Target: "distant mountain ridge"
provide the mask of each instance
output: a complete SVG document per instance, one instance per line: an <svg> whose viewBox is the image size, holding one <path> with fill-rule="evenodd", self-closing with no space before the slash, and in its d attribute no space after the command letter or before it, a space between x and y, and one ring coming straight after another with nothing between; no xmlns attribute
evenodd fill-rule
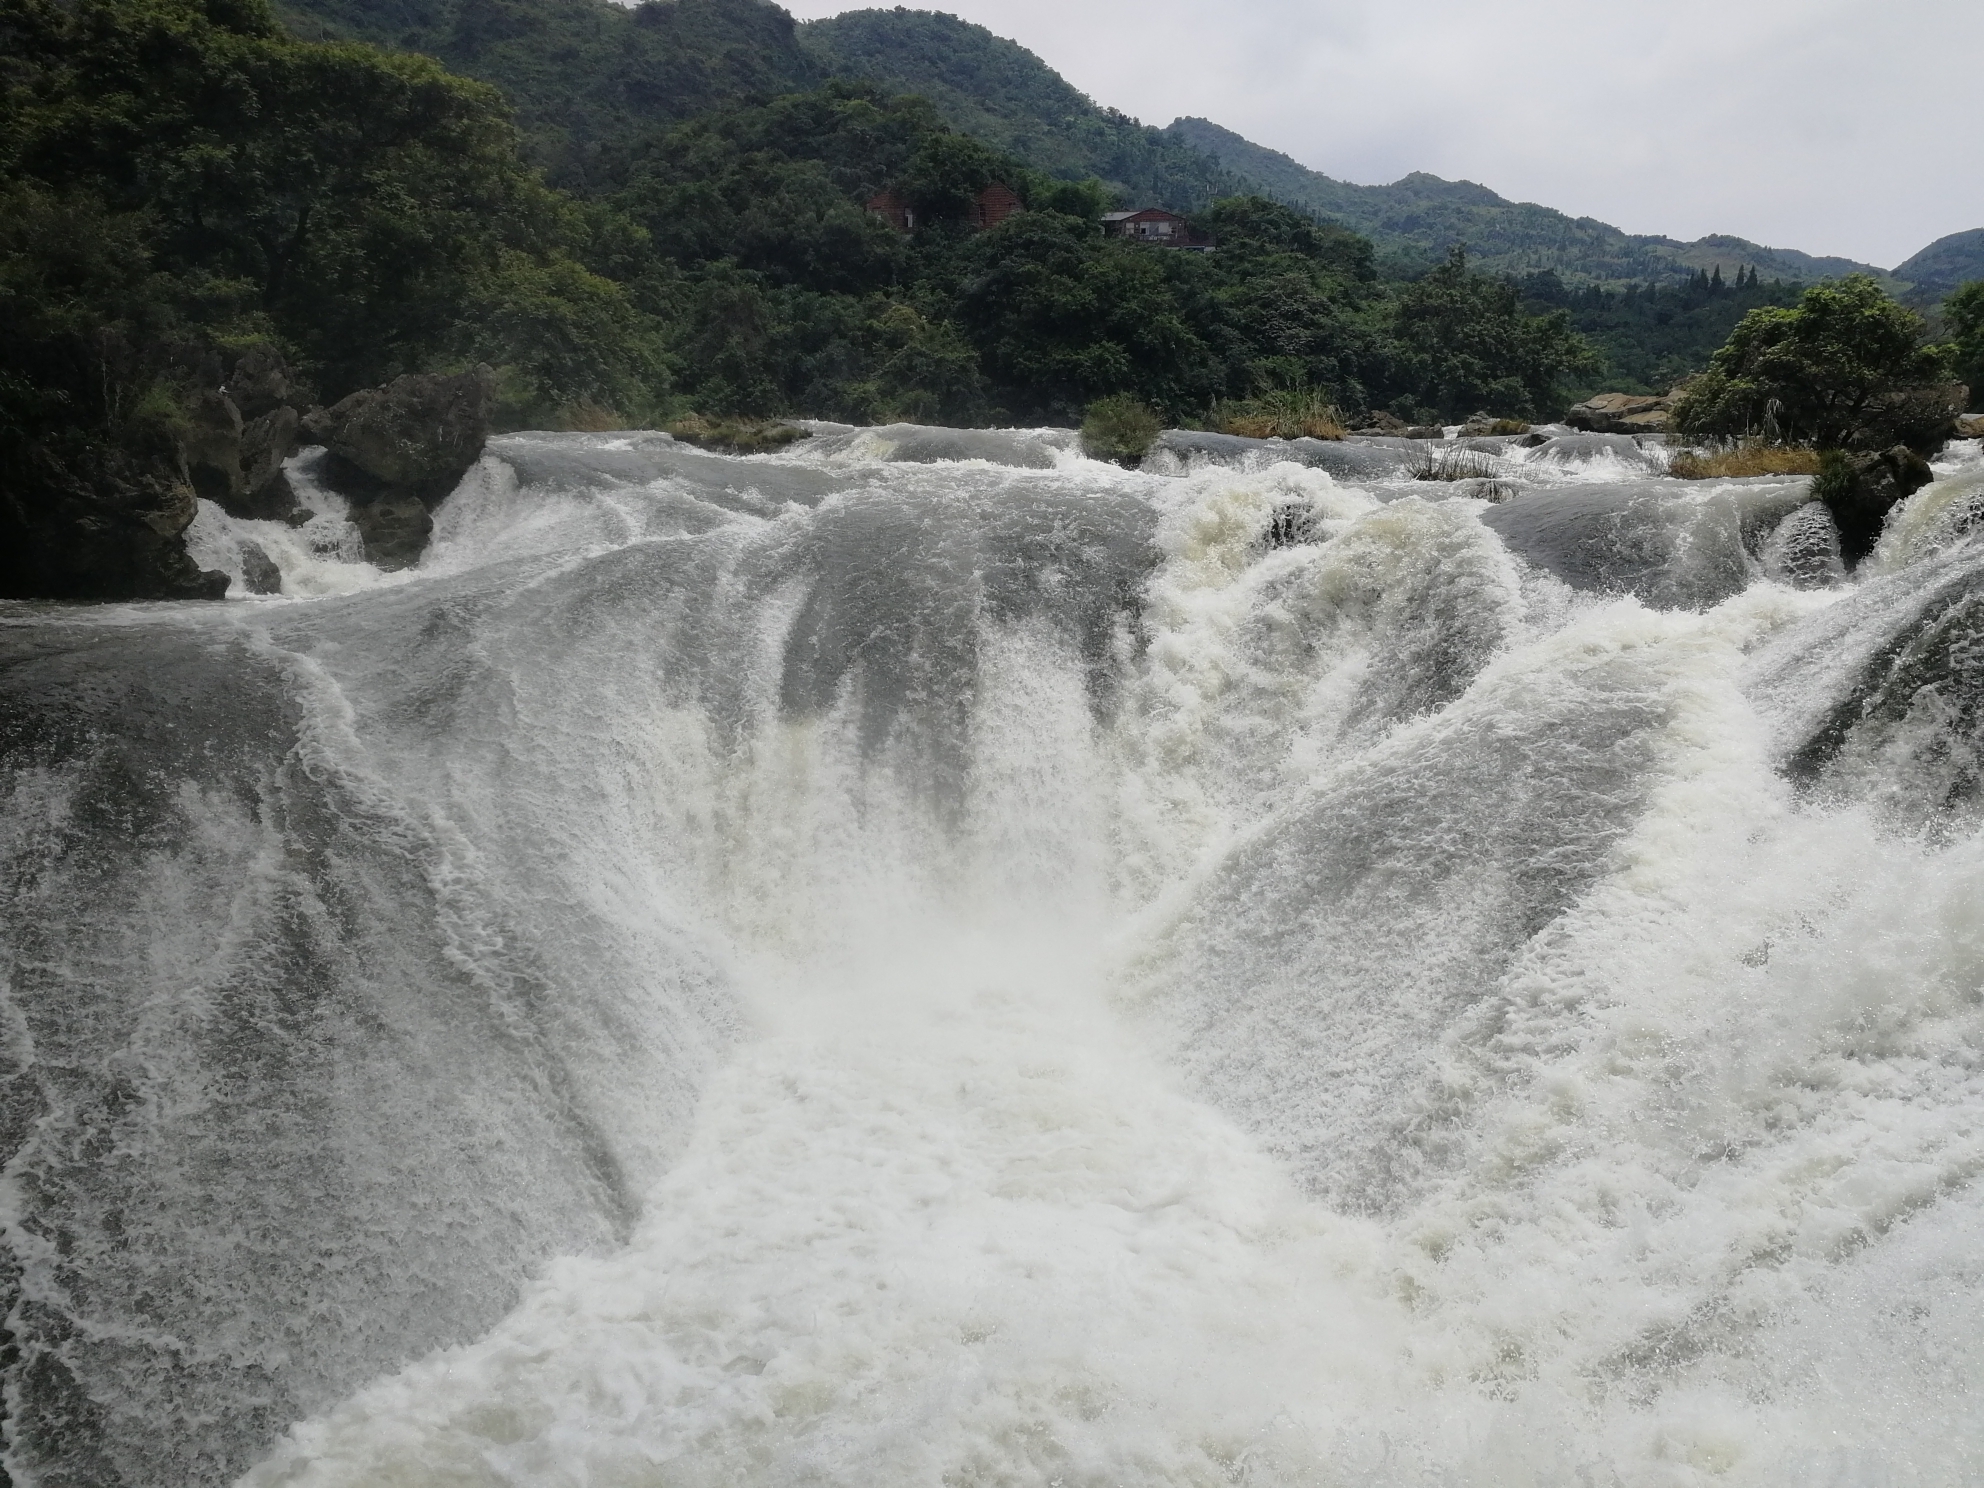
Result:
<svg viewBox="0 0 1984 1488"><path fill-rule="evenodd" d="M947 13L899 8L847 12L799 26L800 43L829 71L928 96L952 126L1010 150L1039 168L1064 177L1096 176L1142 203L1191 211L1223 184L1264 194L1360 232L1401 265L1435 262L1453 243L1466 242L1476 265L1487 271L1519 274L1551 269L1569 281L1614 284L1685 280L1720 266L1726 280L1751 265L1767 279L1812 281L1861 271L1899 292L1907 285L1875 265L1759 245L1731 235L1713 235L1688 243L1665 237L1629 234L1607 223L1505 199L1485 186L1416 172L1386 187L1340 182L1205 119L1183 118L1158 131L1093 102L1025 47ZM1168 153L1150 141L1151 135L1178 148Z"/></svg>
<svg viewBox="0 0 1984 1488"><path fill-rule="evenodd" d="M1512 202L1481 185L1416 172L1383 187L1337 181L1203 118L1180 118L1164 132L1208 154L1279 199L1363 233L1386 252L1437 257L1455 243L1466 243L1476 264L1487 271L1518 274L1551 269L1568 278L1610 283L1689 278L1699 271L1719 269L1730 280L1741 266L1755 267L1767 279L1816 280L1860 272L1901 288L1885 270L1855 261L1762 246L1731 235L1711 235L1687 244L1664 236L1633 235L1591 217L1575 217L1537 204Z"/></svg>

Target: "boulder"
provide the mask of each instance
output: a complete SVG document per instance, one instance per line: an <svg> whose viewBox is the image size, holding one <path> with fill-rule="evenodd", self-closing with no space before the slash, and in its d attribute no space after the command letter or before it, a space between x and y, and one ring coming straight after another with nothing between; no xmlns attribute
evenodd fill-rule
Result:
<svg viewBox="0 0 1984 1488"><path fill-rule="evenodd" d="M1882 452L1829 455L1813 485L1813 495L1825 504L1839 529L1840 554L1850 568L1870 553L1878 541L1887 515L1895 505L1934 480L1933 471L1922 457L1902 444Z"/></svg>
<svg viewBox="0 0 1984 1488"><path fill-rule="evenodd" d="M380 487L438 503L478 459L489 436L495 393L495 373L486 365L458 375L403 375L385 386L357 391L326 410L314 410L304 421L303 432L344 463L371 478Z"/></svg>
<svg viewBox="0 0 1984 1488"><path fill-rule="evenodd" d="M1564 421L1575 429L1586 432L1625 434L1663 432L1668 428L1673 394L1600 393L1567 410Z"/></svg>
<svg viewBox="0 0 1984 1488"><path fill-rule="evenodd" d="M1401 431L1402 437L1414 439L1437 440L1446 438L1445 428L1441 426L1410 426Z"/></svg>
<svg viewBox="0 0 1984 1488"><path fill-rule="evenodd" d="M242 496L244 484L241 462L241 443L244 424L238 409L223 389L204 389L193 398L187 427L181 438L183 468L196 495L226 507Z"/></svg>
<svg viewBox="0 0 1984 1488"><path fill-rule="evenodd" d="M240 546L240 559L244 585L250 593L261 595L281 593L282 584L280 569L263 547L253 541L243 541Z"/></svg>
<svg viewBox="0 0 1984 1488"><path fill-rule="evenodd" d="M258 345L241 354L226 381L225 391L245 420L257 420L281 407L299 411L306 401L294 384L285 362L279 353L267 345Z"/></svg>
<svg viewBox="0 0 1984 1488"><path fill-rule="evenodd" d="M184 479L179 450L97 447L58 452L44 446L31 449L0 485L0 598L84 600L219 599L226 593L230 577L221 571L201 571L185 551L183 533L198 511L194 488Z"/></svg>
<svg viewBox="0 0 1984 1488"><path fill-rule="evenodd" d="M1963 439L1977 439L1984 438L1984 413L1959 418L1956 422L1956 432L1955 437Z"/></svg>
<svg viewBox="0 0 1984 1488"><path fill-rule="evenodd" d="M294 391L281 356L271 348L259 345L240 355L224 386L203 391L195 397L187 432L182 436L182 461L187 478L198 496L216 502L232 516L250 519L278 519L295 506L294 494L282 471L283 462L295 452L301 415L290 401Z"/></svg>
<svg viewBox="0 0 1984 1488"><path fill-rule="evenodd" d="M329 408L313 410L302 422L301 437L324 445L327 453L318 475L350 502L350 518L363 539L367 559L386 570L407 567L417 560L432 532L432 512L479 458L490 433L495 391L495 373L486 365L458 375L405 375L382 387L360 390Z"/></svg>

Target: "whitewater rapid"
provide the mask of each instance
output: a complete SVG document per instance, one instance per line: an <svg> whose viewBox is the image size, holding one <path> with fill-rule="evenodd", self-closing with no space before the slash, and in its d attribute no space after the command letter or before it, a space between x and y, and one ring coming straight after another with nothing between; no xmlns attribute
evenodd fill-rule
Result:
<svg viewBox="0 0 1984 1488"><path fill-rule="evenodd" d="M0 611L9 1144L0 1200L12 1262L7 1467L21 1485L1041 1485L1952 1486L1984 1478L1984 838L1977 833L1984 664L1984 458L1958 444L1852 577L1802 481L1673 482L1658 448L1602 437L1483 444L1480 480L1415 481L1413 448L1171 437L1136 474L1085 460L1066 433L821 427L785 454L732 460L646 434L505 436L442 508L421 565L392 575L365 564L334 495L289 536L204 511L195 546L220 567L253 540L282 568L286 594L215 604Z"/></svg>

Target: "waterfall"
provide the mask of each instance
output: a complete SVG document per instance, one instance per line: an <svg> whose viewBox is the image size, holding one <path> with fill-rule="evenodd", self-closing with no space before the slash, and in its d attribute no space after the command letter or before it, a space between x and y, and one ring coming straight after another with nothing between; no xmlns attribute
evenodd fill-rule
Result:
<svg viewBox="0 0 1984 1488"><path fill-rule="evenodd" d="M283 591L210 604L0 607L0 1007L6 1472L22 1487L990 1485L1961 1485L1984 1473L1984 791L1984 453L1957 443L1854 574L1802 478L1680 482L1630 438L1470 441L1486 477L1427 481L1408 443L1168 436L1137 473L1088 461L1067 432L818 427L782 453L734 459L644 433L503 436L443 506L419 566L381 574L304 459L291 473L314 516L292 527L203 512L191 539L209 566L274 565Z"/></svg>

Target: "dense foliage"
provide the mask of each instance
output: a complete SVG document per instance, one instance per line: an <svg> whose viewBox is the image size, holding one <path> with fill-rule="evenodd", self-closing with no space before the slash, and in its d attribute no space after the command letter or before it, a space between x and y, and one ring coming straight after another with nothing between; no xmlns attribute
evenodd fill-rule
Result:
<svg viewBox="0 0 1984 1488"><path fill-rule="evenodd" d="M13 206L0 271L11 282L47 283L49 292L8 296L2 366L50 400L145 399L145 388L204 349L273 338L327 399L406 370L483 359L508 364L539 407L647 397L660 369L622 289L587 266L623 250L628 232L603 214L547 189L521 162L502 97L423 58L346 44L299 44L281 30L261 0L0 0L6 67L0 102L0 175ZM76 365L80 344L116 345L134 383L115 392ZM115 257L69 273L81 222L119 247Z"/></svg>
<svg viewBox="0 0 1984 1488"><path fill-rule="evenodd" d="M1546 411L1557 379L1589 363L1559 317L1527 317L1508 287L1469 273L1459 259L1402 288L1376 281L1368 242L1255 197L1223 200L1196 220L1221 246L1209 255L1160 250L1105 237L1098 219L1110 196L1098 183L1061 182L944 124L930 103L848 83L711 113L598 157L592 201L549 189L527 165L500 95L418 56L291 39L259 0L0 0L10 46L0 156L13 202L3 273L31 291L11 298L7 374L16 424L74 415L109 385L120 405L170 407L170 383L202 376L188 350L273 338L325 399L398 373L489 361L500 368L511 422L628 420L691 405L711 414L808 414L854 419L1076 419L1095 398L1130 393L1177 422L1202 417L1217 400L1305 389L1353 411L1382 404L1409 418ZM987 232L968 221L976 193L995 180L1017 189L1028 210ZM862 204L886 188L914 207L917 230L900 233ZM79 347L123 347L109 383ZM77 238L119 251L78 262Z"/></svg>
<svg viewBox="0 0 1984 1488"><path fill-rule="evenodd" d="M1604 364L1597 377L1605 389L1632 392L1664 392L1702 368L1750 309L1794 306L1805 285L1764 280L1753 270L1739 269L1733 281L1725 282L1718 268L1676 285L1654 281L1617 290L1592 284L1570 288L1554 270L1525 275L1519 282L1525 303L1535 311L1565 310L1574 328L1595 344Z"/></svg>
<svg viewBox="0 0 1984 1488"><path fill-rule="evenodd" d="M1956 376L1969 387L1971 409L1984 409L1984 278L1962 286L1945 301L1942 308L1944 322L1952 338Z"/></svg>
<svg viewBox="0 0 1984 1488"><path fill-rule="evenodd" d="M529 158L548 169L554 182L584 190L600 155L651 130L747 98L764 98L817 85L825 76L798 43L791 16L763 0L646 0L627 6L604 0L278 0L280 11L298 35L307 39L345 39L432 56L453 72L498 86L514 108Z"/></svg>
<svg viewBox="0 0 1984 1488"><path fill-rule="evenodd" d="M850 11L800 27L800 41L827 73L929 98L950 127L990 143L1053 177L1075 180L1093 178L1140 205L1159 205L1181 212L1207 208L1215 200L1256 189L1186 142L1091 101L1031 52L976 25L945 13L900 8Z"/></svg>
<svg viewBox="0 0 1984 1488"><path fill-rule="evenodd" d="M1777 442L1810 444L1822 448L1881 448L1894 443L1934 447L1946 435L1950 417L1933 392L1951 377L1952 350L1947 345L1925 344L1926 322L1862 275L1807 289L1794 308L1761 308L1748 313L1674 410L1676 427L1690 435L1730 437L1758 435Z"/></svg>

